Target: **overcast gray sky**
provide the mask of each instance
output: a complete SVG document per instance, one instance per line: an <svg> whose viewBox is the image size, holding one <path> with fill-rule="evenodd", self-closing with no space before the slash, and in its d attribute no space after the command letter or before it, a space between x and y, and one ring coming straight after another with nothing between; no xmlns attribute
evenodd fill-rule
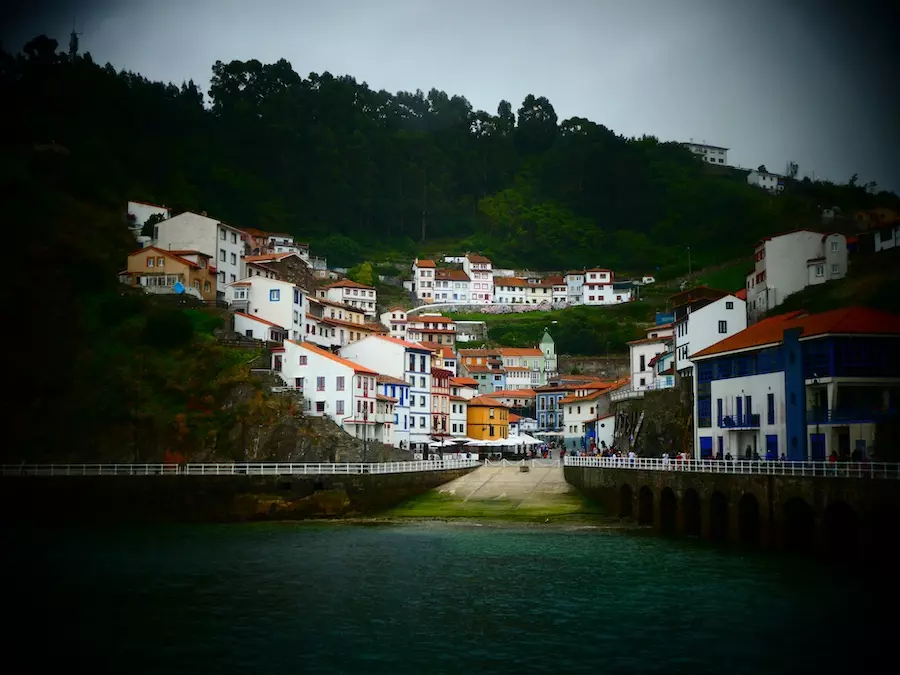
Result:
<svg viewBox="0 0 900 675"><path fill-rule="evenodd" d="M698 140L728 147L730 164L782 172L788 160L798 161L801 174L844 182L854 173L900 193L900 137L896 16L875 13L866 0L843 4L827 0L273 0L65 0L33 1L3 10L2 37L5 50L18 51L29 38L44 32L66 46L74 15L81 35L81 48L100 62L136 71L150 78L177 82L192 78L206 90L214 61L288 59L299 74L327 71L351 75L375 88L392 91L436 88L465 96L475 107L494 112L500 99L509 99L517 109L528 92L548 97L561 119L582 115L627 136L653 134L664 140Z"/></svg>

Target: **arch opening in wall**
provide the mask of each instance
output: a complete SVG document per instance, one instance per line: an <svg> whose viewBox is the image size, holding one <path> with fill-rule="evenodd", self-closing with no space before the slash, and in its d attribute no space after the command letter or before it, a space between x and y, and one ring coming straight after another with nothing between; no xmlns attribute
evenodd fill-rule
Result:
<svg viewBox="0 0 900 675"><path fill-rule="evenodd" d="M857 517L855 512L845 501L837 500L828 504L823 516L824 541L827 553L835 558L850 559L855 558L859 552L859 538Z"/></svg>
<svg viewBox="0 0 900 675"><path fill-rule="evenodd" d="M677 512L677 499L673 490L669 487L665 487L662 491L660 497L660 528L662 533L669 534L673 534L676 532Z"/></svg>
<svg viewBox="0 0 900 675"><path fill-rule="evenodd" d="M729 506L727 497L721 492L717 491L712 494L710 502L710 538L714 541L727 541L728 537Z"/></svg>
<svg viewBox="0 0 900 675"><path fill-rule="evenodd" d="M633 492L632 487L626 483L621 485L619 493L619 517L631 518L633 514Z"/></svg>
<svg viewBox="0 0 900 675"><path fill-rule="evenodd" d="M752 548L756 548L760 545L761 537L761 521L759 509L759 504L757 499L752 493L744 493L738 503L738 529L739 539L742 545Z"/></svg>
<svg viewBox="0 0 900 675"><path fill-rule="evenodd" d="M639 491L639 506L638 523L642 525L653 525L653 505L654 498L652 490L647 486L642 486Z"/></svg>
<svg viewBox="0 0 900 675"><path fill-rule="evenodd" d="M782 544L784 549L791 552L804 553L810 552L814 547L815 515L813 508L803 499L799 497L793 497L783 504Z"/></svg>
<svg viewBox="0 0 900 675"><path fill-rule="evenodd" d="M685 492L683 499L684 534L688 536L701 536L702 532L702 513L699 495L695 489L691 488Z"/></svg>

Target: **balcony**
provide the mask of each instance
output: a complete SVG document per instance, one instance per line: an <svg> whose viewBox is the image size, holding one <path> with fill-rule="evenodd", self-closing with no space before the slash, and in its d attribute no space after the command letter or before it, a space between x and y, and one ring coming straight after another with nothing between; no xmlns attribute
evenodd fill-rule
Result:
<svg viewBox="0 0 900 675"><path fill-rule="evenodd" d="M746 429L758 429L760 426L760 414L745 414L743 415L732 415L724 416L718 420L718 427L733 430Z"/></svg>
<svg viewBox="0 0 900 675"><path fill-rule="evenodd" d="M897 419L897 410L884 408L844 408L830 409L819 408L817 409L807 410L807 424L830 425L869 424L884 422Z"/></svg>

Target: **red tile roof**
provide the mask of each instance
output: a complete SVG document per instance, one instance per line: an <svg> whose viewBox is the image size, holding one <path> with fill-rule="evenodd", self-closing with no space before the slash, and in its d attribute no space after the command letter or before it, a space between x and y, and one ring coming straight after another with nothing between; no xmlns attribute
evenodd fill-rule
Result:
<svg viewBox="0 0 900 675"><path fill-rule="evenodd" d="M325 288L355 288L360 289L375 290L374 286L368 286L354 281L349 279L345 279L326 285Z"/></svg>
<svg viewBox="0 0 900 675"><path fill-rule="evenodd" d="M742 288L734 293L735 297L741 300L742 300L746 301L747 297L747 290L746 288Z"/></svg>
<svg viewBox="0 0 900 675"><path fill-rule="evenodd" d="M281 330L285 330L285 328L279 325L269 321L256 316L251 315L243 312L236 311L234 315L240 316L277 328Z"/></svg>
<svg viewBox="0 0 900 675"><path fill-rule="evenodd" d="M536 392L532 389L519 389L517 390L506 390L496 391L491 393L491 397L512 398L535 398Z"/></svg>
<svg viewBox="0 0 900 675"><path fill-rule="evenodd" d="M421 344L404 340L387 335L378 334L373 337L403 346L410 349L429 351L433 351L432 349Z"/></svg>
<svg viewBox="0 0 900 675"><path fill-rule="evenodd" d="M442 268L435 271L435 280L442 280L466 282L470 281L470 277L466 274L464 270L458 269L446 269Z"/></svg>
<svg viewBox="0 0 900 675"><path fill-rule="evenodd" d="M379 384L391 384L405 386L409 386L409 383L402 379L387 375L379 374L376 379Z"/></svg>
<svg viewBox="0 0 900 675"><path fill-rule="evenodd" d="M435 268L436 266L433 260L425 259L417 260L415 264L418 268Z"/></svg>
<svg viewBox="0 0 900 675"><path fill-rule="evenodd" d="M517 356L524 357L541 356L543 355L540 349L536 348L521 348L503 347L498 350L502 356Z"/></svg>
<svg viewBox="0 0 900 675"><path fill-rule="evenodd" d="M691 356L691 359L706 357L730 352L781 344L785 329L802 328L801 339L832 334L879 335L900 335L900 315L859 307L849 307L816 314L809 314L803 311L796 311L770 317Z"/></svg>
<svg viewBox="0 0 900 675"><path fill-rule="evenodd" d="M378 376L378 372L368 369L361 365L338 356L309 342L301 342L293 340L286 340L289 342L313 353L331 360L354 370L354 372L369 375Z"/></svg>
<svg viewBox="0 0 900 675"><path fill-rule="evenodd" d="M471 253L466 256L470 262L475 263L485 263L490 264L491 260L483 255L477 254L471 254Z"/></svg>
<svg viewBox="0 0 900 675"><path fill-rule="evenodd" d="M468 386L477 387L477 382L473 378L463 377L451 377L450 381L451 385L462 386Z"/></svg>

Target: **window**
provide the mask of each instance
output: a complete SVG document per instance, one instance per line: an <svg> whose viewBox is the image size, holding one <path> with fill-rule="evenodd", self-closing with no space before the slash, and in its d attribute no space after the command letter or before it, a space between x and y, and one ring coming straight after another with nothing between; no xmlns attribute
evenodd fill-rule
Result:
<svg viewBox="0 0 900 675"><path fill-rule="evenodd" d="M204 292L207 293L211 292L211 285L209 281L205 281L204 284Z"/></svg>
<svg viewBox="0 0 900 675"><path fill-rule="evenodd" d="M344 401L339 399L336 403L336 414L339 415L343 415L345 410L344 405Z"/></svg>
<svg viewBox="0 0 900 675"><path fill-rule="evenodd" d="M415 372L415 357L414 353L409 355L409 359L408 370L411 371ZM411 378L411 384L414 384L414 378Z"/></svg>
<svg viewBox="0 0 900 675"><path fill-rule="evenodd" d="M345 376L336 376L336 391L345 391Z"/></svg>
<svg viewBox="0 0 900 675"><path fill-rule="evenodd" d="M489 425L489 436L492 437L495 435L495 426L493 425Z"/></svg>
<svg viewBox="0 0 900 675"><path fill-rule="evenodd" d="M818 277L823 277L824 275L824 266L822 265L817 265L815 269L815 276Z"/></svg>
<svg viewBox="0 0 900 675"><path fill-rule="evenodd" d="M646 359L645 355L640 355L639 360L639 371L643 371L647 368L645 368L646 364Z"/></svg>
<svg viewBox="0 0 900 675"><path fill-rule="evenodd" d="M252 329L248 329L246 330L245 331L245 335L248 337L253 338L253 331Z"/></svg>
<svg viewBox="0 0 900 675"><path fill-rule="evenodd" d="M426 425L426 419L425 417L421 417L419 421L419 426L420 428L424 428Z"/></svg>
<svg viewBox="0 0 900 675"><path fill-rule="evenodd" d="M235 274L230 274L230 282L234 283L237 279Z"/></svg>
<svg viewBox="0 0 900 675"><path fill-rule="evenodd" d="M832 243L831 241L831 251L836 253L839 249L839 245L837 241L833 241Z"/></svg>
<svg viewBox="0 0 900 675"><path fill-rule="evenodd" d="M425 381L425 377L420 377L419 380L419 384L420 388L424 389L426 385Z"/></svg>
<svg viewBox="0 0 900 675"><path fill-rule="evenodd" d="M149 256L146 260L146 267L151 268L155 267L155 258Z"/></svg>
<svg viewBox="0 0 900 675"><path fill-rule="evenodd" d="M271 289L269 294L269 298L270 302L276 302L280 301L280 289Z"/></svg>
<svg viewBox="0 0 900 675"><path fill-rule="evenodd" d="M420 355L420 372L426 372L426 356L422 355Z"/></svg>
<svg viewBox="0 0 900 675"><path fill-rule="evenodd" d="M219 258L221 262L225 262L226 260L226 252L224 249L220 249L220 254Z"/></svg>
<svg viewBox="0 0 900 675"><path fill-rule="evenodd" d="M164 267L165 261L166 260L162 257L158 257L160 258L157 258L157 267Z"/></svg>
<svg viewBox="0 0 900 675"><path fill-rule="evenodd" d="M834 274L838 274L839 272L839 265L837 264L832 264L831 267L831 273Z"/></svg>
<svg viewBox="0 0 900 675"><path fill-rule="evenodd" d="M226 239L226 232L224 229L220 228L220 239L223 241L227 240Z"/></svg>
<svg viewBox="0 0 900 675"><path fill-rule="evenodd" d="M225 282L225 272L223 271L219 273L218 278L220 283L224 284Z"/></svg>
<svg viewBox="0 0 900 675"><path fill-rule="evenodd" d="M234 244L238 243L237 242L237 234L233 232L231 234L231 242Z"/></svg>
<svg viewBox="0 0 900 675"><path fill-rule="evenodd" d="M721 320L718 323L718 333L723 334L727 333L727 321Z"/></svg>
<svg viewBox="0 0 900 675"><path fill-rule="evenodd" d="M230 261L232 265L236 265L237 263L237 258L236 254L232 252L230 255Z"/></svg>
<svg viewBox="0 0 900 675"><path fill-rule="evenodd" d="M733 301L726 301L726 310L731 310L734 308L734 304Z"/></svg>
<svg viewBox="0 0 900 675"><path fill-rule="evenodd" d="M426 401L424 396L420 396L420 406L423 407L426 405Z"/></svg>
<svg viewBox="0 0 900 675"><path fill-rule="evenodd" d="M775 407L774 394L770 392L767 396L767 422L770 426L775 424Z"/></svg>
<svg viewBox="0 0 900 675"><path fill-rule="evenodd" d="M301 304L301 298L299 289L294 289L294 304Z"/></svg>

